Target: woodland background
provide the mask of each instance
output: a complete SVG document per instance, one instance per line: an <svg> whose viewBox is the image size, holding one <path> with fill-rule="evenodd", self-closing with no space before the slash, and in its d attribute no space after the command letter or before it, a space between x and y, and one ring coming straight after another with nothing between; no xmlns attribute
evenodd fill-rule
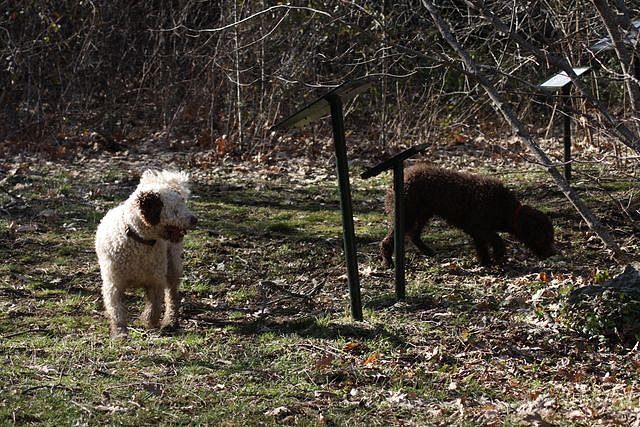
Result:
<svg viewBox="0 0 640 427"><path fill-rule="evenodd" d="M8 152L27 150L69 157L78 147L117 150L153 135L156 141L211 147L220 155L269 157L284 142L269 130L271 125L337 84L362 76L376 76L374 86L348 109L348 128L357 135L357 144L350 149L382 155L418 141L459 143L471 138L503 138L511 131L494 113L491 103L438 32L421 0L361 1L332 0L295 2L290 6L271 1L180 0L174 1L128 1L4 0L0 2L0 142ZM587 87L617 119L636 129L640 95L637 41L628 31L640 8L638 2L618 0L534 0L525 2L505 0L438 1L439 14L450 24L456 38L481 66L481 70L534 133L543 137L558 136L561 114L551 114L559 98L539 91L537 85L559 70L558 58L575 66L592 65L596 71L583 80ZM617 144L601 111L576 96L572 104L577 134L593 143ZM611 35L618 48L595 54L588 49L597 41ZM313 156L312 144L291 144L285 149ZM328 126L320 125L310 131L314 136L329 132Z"/></svg>
<svg viewBox="0 0 640 427"><path fill-rule="evenodd" d="M640 297L636 270L629 295L607 285L622 267L607 250L616 245L631 258L640 254L639 123L640 97L637 32L629 31L640 16L639 0L443 0L434 6L425 0L372 1L312 0L283 5L273 1L0 0L0 373L0 425L330 425L640 426ZM390 173L363 181L358 172L406 147L428 142L423 158L439 166L498 176L526 202L550 214L559 255L540 261L506 235L509 256L504 265L479 268L467 236L436 219L425 232L438 254L424 258L407 248L407 298L398 302L393 292L393 271L381 267L377 245L387 228L383 206ZM181 327L174 335L144 330L135 317L142 309L142 296L130 293L131 337L125 342L110 341L100 293L100 276L94 250L95 228L104 214L131 194L142 171L148 168L182 168L190 173L193 188L189 204L200 221L185 239L185 272L181 285ZM323 120L302 129L273 132L271 126L336 85L365 75L374 85L344 107L365 321L357 323L350 317L330 126ZM575 83L569 100L539 90L537 85L569 65L590 65L594 70ZM574 141L573 178L569 189L553 166L562 171L562 112L571 112ZM595 53L589 47L608 37L615 47ZM587 210L602 223L598 228L588 222ZM548 154L551 164L541 160L536 143ZM491 86L494 102L484 92Z"/></svg>

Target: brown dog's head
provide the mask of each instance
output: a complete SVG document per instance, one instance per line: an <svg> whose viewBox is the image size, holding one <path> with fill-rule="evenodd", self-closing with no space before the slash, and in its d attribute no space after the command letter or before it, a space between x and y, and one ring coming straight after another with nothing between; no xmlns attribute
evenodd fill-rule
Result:
<svg viewBox="0 0 640 427"><path fill-rule="evenodd" d="M543 259L553 255L557 252L554 247L554 232L552 224L547 215L536 209L526 206L521 206L514 220L514 235L538 256Z"/></svg>

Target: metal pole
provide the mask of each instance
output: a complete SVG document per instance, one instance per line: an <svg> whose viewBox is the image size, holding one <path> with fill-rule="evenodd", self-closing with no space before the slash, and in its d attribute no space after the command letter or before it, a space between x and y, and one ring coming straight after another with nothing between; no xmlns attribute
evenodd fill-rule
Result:
<svg viewBox="0 0 640 427"><path fill-rule="evenodd" d="M564 169L565 178L569 183L571 179L571 129L571 100L570 96L571 90L571 83L570 83L562 87L564 110Z"/></svg>
<svg viewBox="0 0 640 427"><path fill-rule="evenodd" d="M395 269L395 287L397 299L405 299L405 249L404 245L405 237L405 206L403 161L401 160L394 164L393 171L395 212L394 217L395 224L394 233Z"/></svg>
<svg viewBox="0 0 640 427"><path fill-rule="evenodd" d="M360 291L354 228L353 221L353 215L347 156L343 116L342 102L339 96L332 94L325 99L330 103L336 159L336 163L339 186L344 236L344 247L347 266L347 276L350 295L351 309L351 313L353 318L358 321L363 321Z"/></svg>

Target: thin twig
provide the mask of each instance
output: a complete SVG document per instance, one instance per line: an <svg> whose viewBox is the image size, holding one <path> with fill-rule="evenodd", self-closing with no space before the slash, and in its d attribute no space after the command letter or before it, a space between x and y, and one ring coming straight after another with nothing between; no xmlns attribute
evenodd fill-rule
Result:
<svg viewBox="0 0 640 427"><path fill-rule="evenodd" d="M179 25L175 27L159 30L163 32L171 32L181 27L186 28L191 31L198 32L220 32L236 26L262 15L278 9L295 10L302 10L320 14L332 18L331 14L317 9L302 6L280 5L275 5L257 12L247 17L221 27L215 28L197 30L185 27L184 25Z"/></svg>
<svg viewBox="0 0 640 427"><path fill-rule="evenodd" d="M283 293L291 297L305 300L309 305L312 301L311 300L323 287L327 280L325 280L316 285L311 291L306 294L301 294L293 292L280 285L273 281L268 280L260 281L260 285L266 287L272 288L279 292Z"/></svg>
<svg viewBox="0 0 640 427"><path fill-rule="evenodd" d="M0 339L7 339L26 334L31 333L42 333L42 332L46 333L50 332L47 329L35 328L33 329L24 330L4 335L0 337Z"/></svg>

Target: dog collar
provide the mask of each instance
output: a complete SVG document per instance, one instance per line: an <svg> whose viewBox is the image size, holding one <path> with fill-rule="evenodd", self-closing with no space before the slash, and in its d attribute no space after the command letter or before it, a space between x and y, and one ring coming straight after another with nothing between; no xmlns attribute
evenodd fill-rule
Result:
<svg viewBox="0 0 640 427"><path fill-rule="evenodd" d="M156 243L156 240L149 240L143 239L140 235L135 232L131 226L127 225L126 230L126 236L132 239L137 242L145 245L152 246Z"/></svg>

